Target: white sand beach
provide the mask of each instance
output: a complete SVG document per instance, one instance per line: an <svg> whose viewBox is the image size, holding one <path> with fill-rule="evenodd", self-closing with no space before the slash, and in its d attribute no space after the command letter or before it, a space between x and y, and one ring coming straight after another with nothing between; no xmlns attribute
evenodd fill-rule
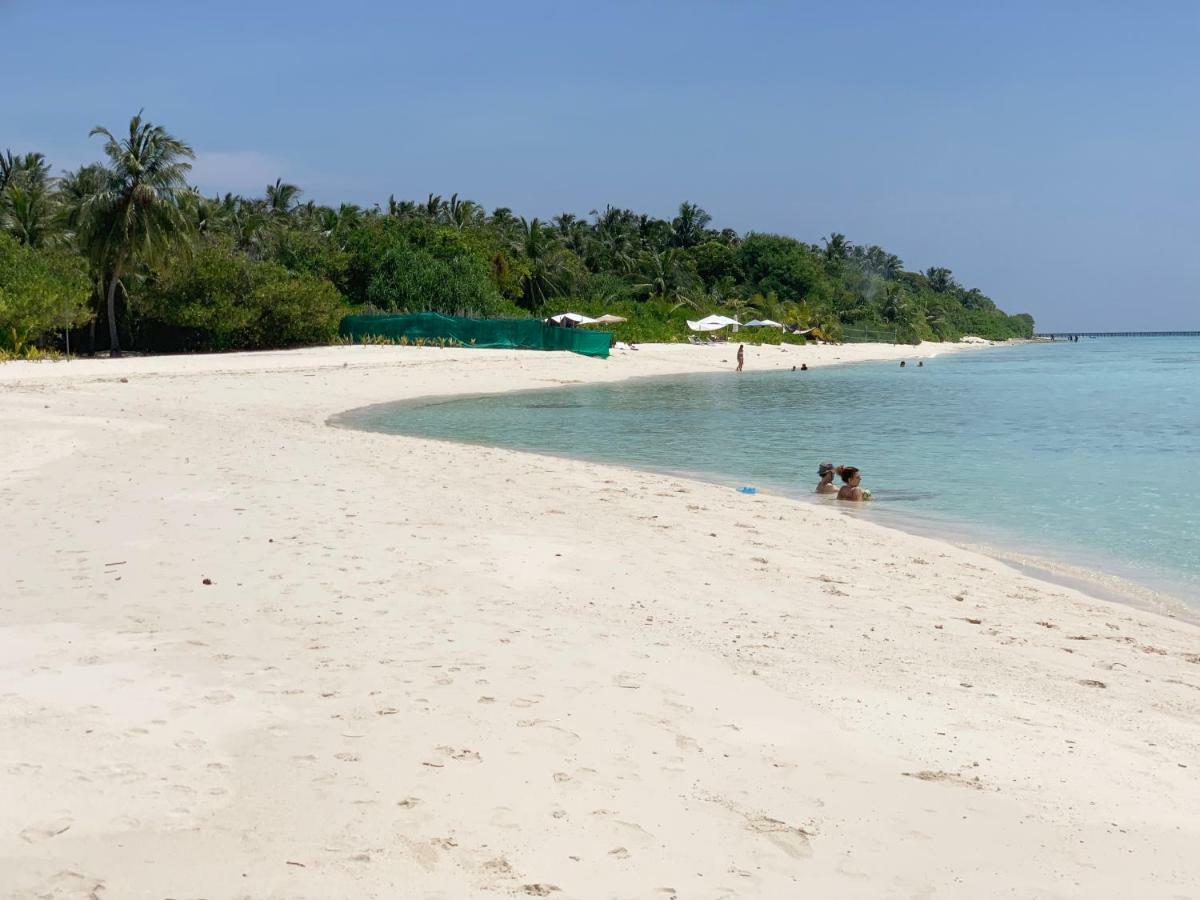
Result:
<svg viewBox="0 0 1200 900"><path fill-rule="evenodd" d="M732 367L735 347L647 346L603 361L559 353L342 346L293 352L0 364L0 896L24 898L294 898L550 896L560 898L1200 897L1200 627L1039 581L979 553L873 525L869 515L618 467L340 429L327 423L339 411L400 399ZM927 355L968 348L861 346L747 349L747 369Z"/></svg>

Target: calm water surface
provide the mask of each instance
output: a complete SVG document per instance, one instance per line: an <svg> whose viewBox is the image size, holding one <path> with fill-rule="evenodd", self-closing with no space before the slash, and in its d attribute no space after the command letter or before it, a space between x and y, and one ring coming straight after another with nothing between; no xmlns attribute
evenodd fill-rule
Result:
<svg viewBox="0 0 1200 900"><path fill-rule="evenodd" d="M340 422L353 427L548 452L695 475L732 486L748 485L809 498L820 461L858 465L878 502L864 512L882 522L982 542L1128 578L1200 603L1200 339L1085 339L1077 344L1030 345L942 357L901 369L895 363L816 367L805 373L704 374L375 407L346 414Z"/></svg>

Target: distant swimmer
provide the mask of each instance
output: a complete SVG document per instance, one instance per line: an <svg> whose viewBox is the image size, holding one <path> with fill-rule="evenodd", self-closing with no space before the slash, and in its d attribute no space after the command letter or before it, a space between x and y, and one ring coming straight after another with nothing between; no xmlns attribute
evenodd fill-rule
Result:
<svg viewBox="0 0 1200 900"><path fill-rule="evenodd" d="M918 367L923 367L923 361L919 361L918 363Z"/></svg>
<svg viewBox="0 0 1200 900"><path fill-rule="evenodd" d="M831 462L820 463L818 470L819 481L815 491L819 494L838 494L838 488L832 483L837 470Z"/></svg>
<svg viewBox="0 0 1200 900"><path fill-rule="evenodd" d="M850 466L839 466L836 470L837 474L842 478L843 484L837 493L837 500L853 501L857 502L869 500L871 496L870 491L860 487L861 480L860 469Z"/></svg>
<svg viewBox="0 0 1200 900"><path fill-rule="evenodd" d="M901 360L900 363L900 367L902 367L902 368L906 366L906 362L905 360Z"/></svg>
<svg viewBox="0 0 1200 900"><path fill-rule="evenodd" d="M736 371L740 372L743 371L744 359L744 345L739 345L737 352L737 366Z"/></svg>
<svg viewBox="0 0 1200 900"><path fill-rule="evenodd" d="M802 363L800 369L800 371L808 371L808 368L806 363Z"/></svg>

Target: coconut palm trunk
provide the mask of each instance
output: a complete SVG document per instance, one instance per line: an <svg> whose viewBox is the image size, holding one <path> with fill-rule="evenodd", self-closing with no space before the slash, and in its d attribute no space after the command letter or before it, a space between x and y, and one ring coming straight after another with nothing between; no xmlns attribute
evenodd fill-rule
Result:
<svg viewBox="0 0 1200 900"><path fill-rule="evenodd" d="M110 357L121 357L117 324L115 300L116 291L120 278L120 270L118 266L112 273L107 292L106 308L110 341Z"/></svg>

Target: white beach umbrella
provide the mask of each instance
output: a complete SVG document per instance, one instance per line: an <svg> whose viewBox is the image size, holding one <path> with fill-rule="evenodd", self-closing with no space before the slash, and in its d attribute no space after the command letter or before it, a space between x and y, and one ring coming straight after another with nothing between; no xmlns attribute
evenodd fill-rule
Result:
<svg viewBox="0 0 1200 900"><path fill-rule="evenodd" d="M549 321L560 323L564 321L570 321L576 324L591 324L597 322L598 320L573 312L564 313L549 317Z"/></svg>
<svg viewBox="0 0 1200 900"><path fill-rule="evenodd" d="M694 331L713 331L730 326L738 326L741 324L737 320L725 316L717 315L711 315L699 320L687 320L687 324L690 329Z"/></svg>
<svg viewBox="0 0 1200 900"><path fill-rule="evenodd" d="M745 323L745 327L776 327L781 329L785 327L782 323L767 319L763 320L755 319Z"/></svg>
<svg viewBox="0 0 1200 900"><path fill-rule="evenodd" d="M628 320L624 317L611 314L604 314L594 320L596 323L607 324L613 324L625 322Z"/></svg>

